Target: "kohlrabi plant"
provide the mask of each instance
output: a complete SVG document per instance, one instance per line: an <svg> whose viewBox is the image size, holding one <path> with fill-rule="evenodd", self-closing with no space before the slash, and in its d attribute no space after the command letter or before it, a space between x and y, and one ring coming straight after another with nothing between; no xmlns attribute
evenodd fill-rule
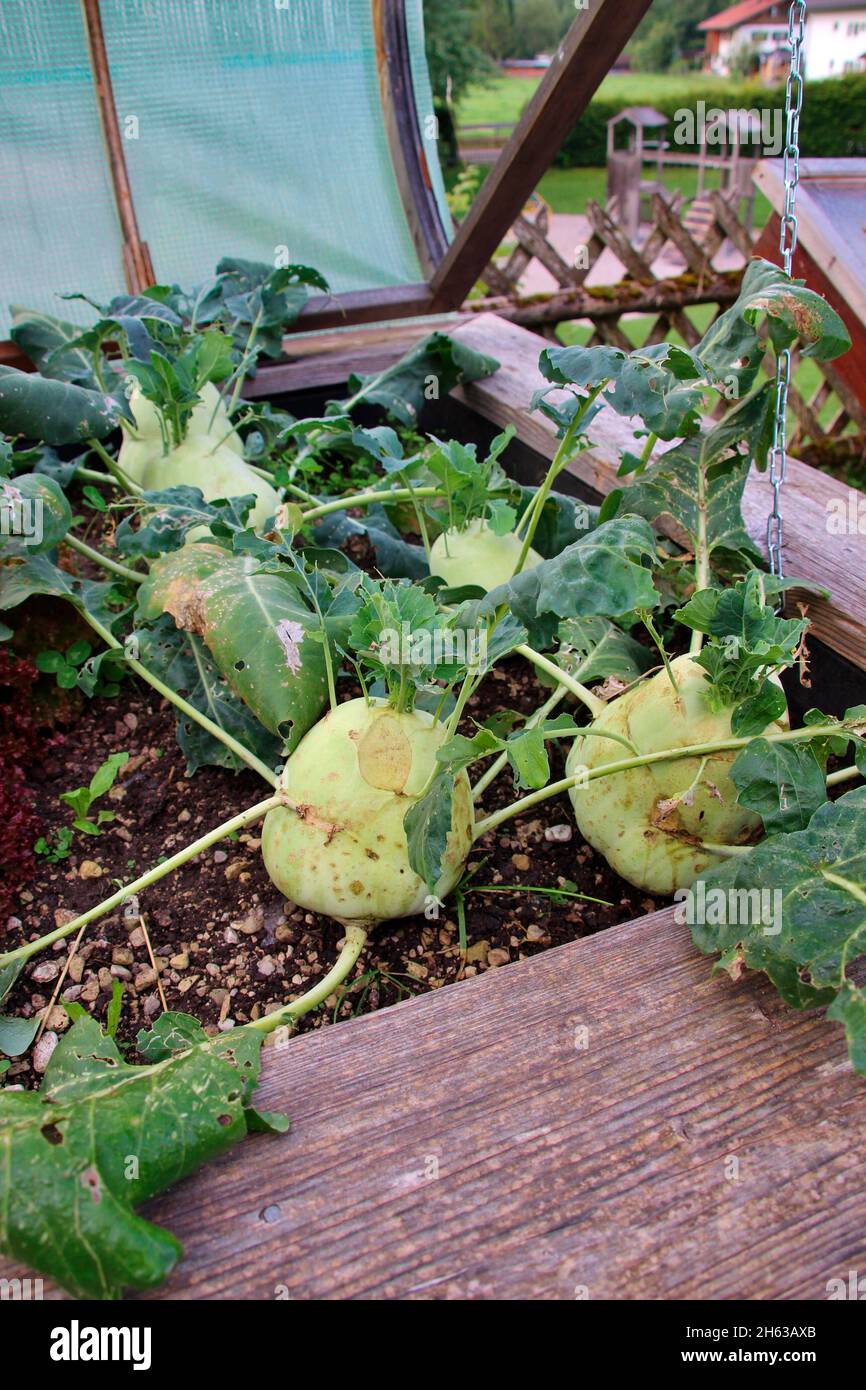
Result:
<svg viewBox="0 0 866 1390"><path fill-rule="evenodd" d="M0 1092L0 1131L9 1161L0 1177L0 1245L86 1296L157 1284L179 1254L174 1239L136 1216L135 1206L263 1121L249 1106L262 1036L322 1003L348 980L370 934L381 921L414 916L461 888L471 850L509 820L567 791L581 839L596 848L625 881L662 898L705 884L738 890L777 882L785 894L780 929L695 925L695 942L729 969L762 968L796 1007L825 1003L846 1028L855 1065L866 1072L866 996L848 973L866 932L865 791L836 789L866 771L866 707L833 718L815 710L792 728L783 686L805 667L808 620L780 613L787 584L767 575L742 518L741 497L750 466L763 467L771 434L773 392L758 374L767 345L832 358L848 345L842 322L816 294L761 260L748 267L739 299L693 348L544 348L540 366L548 385L531 403L554 421L559 439L541 486L521 489L506 474L508 431L481 458L476 447L425 436L419 416L431 375L441 391L494 370L497 364L436 333L388 371L349 382L349 394L313 419L295 420L261 405L239 415L238 379L250 369L263 325L273 346L291 283L225 261L213 284L193 298L159 287L102 315L90 338L55 321L17 320L41 373L0 373L1 473L10 511L40 518L39 535L7 534L0 564L0 611L13 617L32 595L66 600L102 642L104 657L172 703L189 774L209 764L257 771L264 795L56 928L0 954L0 973L77 933L224 838L260 823L263 862L276 887L297 905L340 921L346 934L337 963L311 991L272 1014L211 1040L188 1015L166 1014L137 1039L145 1066L131 1067L90 1018L79 1018L56 1048L39 1094ZM597 511L555 490L604 408L634 420L641 446L621 459L621 485ZM502 659L527 661L545 688L536 711L472 719L473 699ZM83 483L108 496L113 546L80 538L66 492ZM369 469L370 484L340 496L319 496L303 485L334 452ZM264 511L259 487L220 469L242 467L237 430L256 440L254 479L273 490ZM485 814L484 794L508 769L516 794ZM83 1173L103 1195L76 1224ZM19 1194L35 1179L45 1196L36 1214ZM125 1183L119 1163L138 1156L141 1180ZM381 409L381 424L358 423L359 404ZM149 441L157 463L129 450Z"/></svg>

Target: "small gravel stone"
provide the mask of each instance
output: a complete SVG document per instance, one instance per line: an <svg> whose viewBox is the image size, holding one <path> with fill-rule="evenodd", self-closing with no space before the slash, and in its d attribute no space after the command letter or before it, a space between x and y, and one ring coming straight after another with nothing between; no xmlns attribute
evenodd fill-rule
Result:
<svg viewBox="0 0 866 1390"><path fill-rule="evenodd" d="M571 841L573 832L571 826L567 822L546 827L544 833L544 837L547 842L556 843L566 843Z"/></svg>
<svg viewBox="0 0 866 1390"><path fill-rule="evenodd" d="M510 955L508 951L502 948L493 948L487 954L487 961L488 967L493 968L508 964L510 960Z"/></svg>
<svg viewBox="0 0 866 1390"><path fill-rule="evenodd" d="M59 1040L56 1032L46 1031L35 1046L32 1055L32 1064L35 1071L40 1074L44 1073Z"/></svg>
<svg viewBox="0 0 866 1390"><path fill-rule="evenodd" d="M524 872L530 868L530 859L526 854L518 853L511 856L512 863L517 870Z"/></svg>
<svg viewBox="0 0 866 1390"><path fill-rule="evenodd" d="M103 873L103 868L96 862L90 859L82 861L79 867L79 875L81 879L86 880L97 879L101 877Z"/></svg>
<svg viewBox="0 0 866 1390"><path fill-rule="evenodd" d="M46 983L56 978L59 972L60 967L57 961L46 962L37 966L33 971L30 978L37 983Z"/></svg>
<svg viewBox="0 0 866 1390"><path fill-rule="evenodd" d="M221 850L216 850L213 855L213 862L218 864L225 863L227 860L228 856L226 852Z"/></svg>
<svg viewBox="0 0 866 1390"><path fill-rule="evenodd" d="M275 962L271 956L263 956L257 963L257 972L264 977L271 977L275 972L277 967Z"/></svg>

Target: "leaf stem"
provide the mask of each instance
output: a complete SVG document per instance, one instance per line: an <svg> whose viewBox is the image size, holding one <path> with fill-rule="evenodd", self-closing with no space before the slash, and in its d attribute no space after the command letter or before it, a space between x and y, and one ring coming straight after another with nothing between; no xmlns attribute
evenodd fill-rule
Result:
<svg viewBox="0 0 866 1390"><path fill-rule="evenodd" d="M585 705L595 719L607 708L606 704L554 662L524 643L515 648L516 652L524 657L537 667L552 676Z"/></svg>
<svg viewBox="0 0 866 1390"><path fill-rule="evenodd" d="M139 661L128 653L123 644L86 609L81 609L82 615L93 629L111 649L120 652L130 669L189 718L224 745L273 787L279 785L275 772L230 734L184 699Z"/></svg>
<svg viewBox="0 0 866 1390"><path fill-rule="evenodd" d="M546 702L535 711L524 723L524 730L529 730L535 728L546 719L566 695L567 689L563 684L559 684ZM486 789L495 779L507 764L508 760L507 752L503 750L495 759L473 787L473 800L477 801Z"/></svg>
<svg viewBox="0 0 866 1390"><path fill-rule="evenodd" d="M104 569L124 579L140 584L146 576L104 555L70 533L63 538L64 544Z"/></svg>
<svg viewBox="0 0 866 1390"><path fill-rule="evenodd" d="M416 498L436 497L445 496L441 488L430 486L409 488L387 489L372 489L356 494L334 499L317 505L302 513L303 523L308 523L335 512L352 507L361 507L378 502L390 503L398 501L410 501Z"/></svg>
<svg viewBox="0 0 866 1390"><path fill-rule="evenodd" d="M127 493L134 496L139 496L143 495L143 489L133 482L125 473L119 464L97 439L91 438L86 441L89 448L99 456L110 473Z"/></svg>
<svg viewBox="0 0 866 1390"><path fill-rule="evenodd" d="M150 869L90 909L37 940L0 955L0 969L26 959L77 931L92 921L103 916L155 882L236 831L240 831L263 817L272 809L284 803L284 798L278 794L256 804L218 826L173 855Z"/></svg>
<svg viewBox="0 0 866 1390"><path fill-rule="evenodd" d="M566 465L575 439L580 432L584 417L607 381L606 380L591 390L583 400L574 418L566 429L553 457L544 479L537 491L531 509L523 514L526 519L526 532L524 536L520 553L512 578L520 573L525 563L546 502L556 478Z"/></svg>
<svg viewBox="0 0 866 1390"><path fill-rule="evenodd" d="M348 925L344 944L335 963L327 974L313 987L297 999L278 1010L243 1026L248 1029L268 1034L309 1012L327 1000L330 995L348 976L359 957L367 939L366 929L356 925Z"/></svg>
<svg viewBox="0 0 866 1390"><path fill-rule="evenodd" d="M634 768L690 757L710 756L719 752L739 750L755 740L751 737L732 738L728 739L667 749L610 762L590 769L582 768L576 773L531 793L476 823L473 840L477 839L500 824L544 801L576 786ZM860 727L862 723L840 721L833 725L824 724L762 736L765 742L774 743L805 742L812 738L826 737Z"/></svg>

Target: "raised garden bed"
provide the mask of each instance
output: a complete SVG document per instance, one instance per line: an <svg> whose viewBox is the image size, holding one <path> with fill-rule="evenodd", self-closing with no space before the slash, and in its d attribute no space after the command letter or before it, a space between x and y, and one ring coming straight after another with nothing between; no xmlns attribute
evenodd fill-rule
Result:
<svg viewBox="0 0 866 1390"><path fill-rule="evenodd" d="M570 801L563 795L488 833L469 859L487 861L464 891L470 952L460 953L458 917L450 901L438 918L381 927L355 976L372 976L300 1025L321 1035L269 1051L263 1092L270 1107L294 1090L294 1140L257 1140L255 1149L159 1200L149 1215L186 1235L188 1260L165 1288L173 1296L238 1296L237 1276L224 1248L258 1256L257 1275L242 1284L248 1297L345 1295L414 1296L573 1296L577 1285L603 1297L633 1268L637 1294L808 1296L819 1258L811 1249L787 1286L772 1253L742 1264L736 1276L700 1274L683 1284L682 1261L696 1236L662 1210L697 1200L694 1173L724 1146L770 1143L782 1101L758 1102L767 1072L815 1089L815 1058L835 1069L827 1086L862 1119L862 1104L838 1035L817 1015L793 1016L757 985L710 981L709 964L688 948L670 913L651 915L665 898L620 880L574 829ZM259 835L253 826L147 890L143 904L169 1008L187 1008L206 1025L241 1024L315 983L335 955L341 929L301 907L285 909L256 852ZM35 783L47 831L57 828L56 791L80 783L108 752L130 751L111 804L118 820L98 840L100 878L125 878L257 798L253 774L204 769L189 783L171 736L172 713L150 694L92 705L65 744L51 749ZM486 443L492 425L517 427L509 466L524 482L537 484L556 448L555 425L525 408L538 385L538 338L488 315L455 328L456 338L498 359L496 374L455 391L455 414L444 400L421 423ZM857 702L866 642L866 605L857 576L866 573L866 537L835 536L831 600L803 592L816 638L809 703L836 717ZM127 1042L163 1008L144 938L120 912L90 929L81 977L98 985L91 1012L107 1017L112 979L133 977L116 1036ZM848 491L821 474L789 464L787 568L809 584L827 583L827 503ZM78 845L75 858L40 870L22 914L21 939L50 930L56 910L84 908L94 897ZM593 447L578 455L565 488L595 500L609 491L622 453L635 445L628 421L606 409L592 422ZM782 1214L764 1180L752 1177L733 1202L755 1199L744 1221L722 1219L708 1196L696 1217L704 1234L718 1219L723 1259L738 1260L750 1242L778 1237ZM617 1158L618 1183L634 1177L640 1197L618 1200L609 1225L590 1212L598 1193L563 1161L541 1182L545 1155L570 1143L589 1157L593 1142ZM312 1258L301 1258L305 1225L324 1198L329 1149L337 1134L349 1139L337 1163L337 1185L350 1184L362 1153L380 1153ZM502 707L530 713L545 695L526 663L509 657L481 687L460 729ZM751 475L743 511L755 540L763 538L768 488ZM824 1148L822 1159L785 1168L792 1182L810 1184L820 1161L841 1181L849 1160ZM330 381L327 363L313 352L291 367L293 390ZM738 1052L744 1059L724 1134L713 1126ZM331 1013L375 1012L406 993L422 995L392 1012L321 1028ZM442 1065L424 1098L407 1100L406 1076L430 1072L434 1052ZM601 1267L613 1230L637 1243L637 1254ZM27 1014L40 992L28 974L8 997L12 1009ZM841 1219L833 1217L820 1258L847 1258ZM294 1144L286 1178L273 1176L267 1144ZM384 1206L387 1240L359 1230L371 1206ZM282 366L259 372L258 396L289 384ZM408 1233L419 1220L444 1232L432 1251ZM404 1166L413 1150L437 1160L429 1180ZM489 813L515 795L503 777L483 804ZM536 1181L528 1213L513 1229L508 1213ZM701 1050L710 1057L711 1081L691 1069ZM478 1183L468 1172L483 1127ZM206 1246L212 1237L222 1251L217 1269ZM653 1042L634 1048L653 1019ZM659 1198L651 1224L641 1203ZM383 1087L402 1039L403 1058ZM434 1136L448 1094L441 1141ZM792 717L803 708L790 687ZM121 833L135 828L134 853ZM685 1115L673 1104L685 1087ZM27 1062L14 1077L29 1085ZM525 1241L539 1242L527 1264ZM367 366L359 342L355 369ZM355 694L347 676L338 694Z"/></svg>

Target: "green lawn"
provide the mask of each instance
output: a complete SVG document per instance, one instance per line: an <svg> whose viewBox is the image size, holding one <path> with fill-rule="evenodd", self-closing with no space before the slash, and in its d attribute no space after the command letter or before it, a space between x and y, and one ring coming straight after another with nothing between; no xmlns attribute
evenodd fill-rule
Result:
<svg viewBox="0 0 866 1390"><path fill-rule="evenodd" d="M699 73L683 74L615 74L605 78L599 89L599 95L621 100L623 104L651 104L664 96L675 94L686 102L697 99L708 81L716 94L723 80ZM536 78L496 77L489 85L475 85L463 96L458 114L460 124L480 124L485 121L516 122L535 88ZM556 213L583 213L588 199L605 202L606 169L595 167L579 167L571 169L552 168L544 176L537 189ZM667 188L681 190L687 200L693 199L697 190L697 168L665 168L662 177ZM769 203L759 192L755 199L754 226L762 228L770 215ZM718 187L718 171L708 170L705 187ZM650 165L645 176L650 177Z"/></svg>
<svg viewBox="0 0 866 1390"><path fill-rule="evenodd" d="M597 90L598 97L621 101L623 105L650 104L672 94L687 103L690 98L698 99L708 86L717 94L725 79L700 73L674 74L624 73L608 75ZM495 77L489 84L477 84L468 89L458 105L458 120L460 124L478 124L486 121L515 122L538 84L535 78L509 77L504 75ZM742 82L732 82L732 86L742 90Z"/></svg>
<svg viewBox="0 0 866 1390"><path fill-rule="evenodd" d="M588 198L605 205L606 169L593 167L581 167L570 169L551 168L543 177L537 190L554 212L583 214ZM663 169L662 182L670 189L680 189L688 202L697 194L697 169L688 167ZM754 227L763 228L770 214L770 204L761 192L757 192L754 205ZM706 170L705 188L719 187L718 170Z"/></svg>

